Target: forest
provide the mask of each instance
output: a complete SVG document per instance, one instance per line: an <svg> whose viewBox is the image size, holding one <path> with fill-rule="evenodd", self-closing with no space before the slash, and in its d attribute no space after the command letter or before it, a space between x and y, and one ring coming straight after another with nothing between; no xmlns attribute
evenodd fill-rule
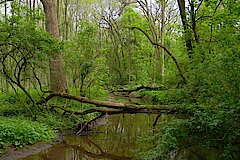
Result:
<svg viewBox="0 0 240 160"><path fill-rule="evenodd" d="M240 29L240 0L234 0L0 0L0 159L6 157L10 150L19 150L41 142L48 144L59 140L59 135L69 131L79 137L83 134L91 136L92 122L104 116L111 117L118 116L124 119L125 125L132 128L136 133L133 147L128 149L129 155L109 153L91 141L100 152L88 151L80 143L67 146L85 154L85 159L136 159L159 160L180 160L184 159L195 160L236 160L240 159ZM154 115L150 129L144 134L137 133ZM130 117L131 121L126 119L133 115L148 116L148 119ZM120 133L127 132L127 127L123 127ZM116 147L116 153L120 153L121 147ZM114 139L113 135L108 135L108 139ZM125 137L120 135L121 141Z"/></svg>

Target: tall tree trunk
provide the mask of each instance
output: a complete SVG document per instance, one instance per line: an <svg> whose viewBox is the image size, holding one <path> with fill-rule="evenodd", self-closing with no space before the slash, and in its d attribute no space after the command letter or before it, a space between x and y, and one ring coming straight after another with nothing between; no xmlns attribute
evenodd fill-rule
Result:
<svg viewBox="0 0 240 160"><path fill-rule="evenodd" d="M183 27L184 29L184 33L186 45L189 57L190 58L192 58L193 50L191 36L190 30L188 26L187 21L185 7L185 0L176 0L178 1L179 11L180 9L180 14L182 22Z"/></svg>
<svg viewBox="0 0 240 160"><path fill-rule="evenodd" d="M131 79L131 68L132 58L132 54L131 51L132 53L131 44L131 33L129 28L128 33L128 83L130 87Z"/></svg>
<svg viewBox="0 0 240 160"><path fill-rule="evenodd" d="M190 9L191 7L190 11L191 23L194 36L196 42L199 43L199 39L197 31L196 18L196 14L194 4L195 0L191 0L190 5Z"/></svg>
<svg viewBox="0 0 240 160"><path fill-rule="evenodd" d="M161 45L164 46L165 30L165 16L166 4L165 0L161 0L160 4L161 3L162 10L161 11L161 28L160 32L161 30L160 34L161 40ZM164 50L162 47L161 52L161 77L162 83L164 82L164 78L165 66L165 59Z"/></svg>
<svg viewBox="0 0 240 160"><path fill-rule="evenodd" d="M68 40L68 32L69 28L68 19L68 0L65 0L64 9L64 18L65 28L64 39L67 40Z"/></svg>
<svg viewBox="0 0 240 160"><path fill-rule="evenodd" d="M53 92L62 93L66 92L67 86L67 82L64 68L63 57L61 53L57 53L53 51L49 56L50 79L50 90ZM45 21L46 31L50 33L51 35L57 39L59 39L59 32L57 14L57 0L41 0L41 1L43 4L44 9L45 13Z"/></svg>

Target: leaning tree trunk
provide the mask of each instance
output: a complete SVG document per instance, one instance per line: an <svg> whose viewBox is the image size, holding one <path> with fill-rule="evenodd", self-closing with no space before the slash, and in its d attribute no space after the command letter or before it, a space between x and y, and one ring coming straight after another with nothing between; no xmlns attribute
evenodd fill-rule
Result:
<svg viewBox="0 0 240 160"><path fill-rule="evenodd" d="M63 57L61 53L58 53L53 51L49 56L50 79L50 90L53 92L61 93L66 92L67 86L67 82L64 68ZM57 14L57 0L41 0L42 3L44 8L45 14L45 23L46 31L50 33L51 35L57 39L59 39L59 32Z"/></svg>

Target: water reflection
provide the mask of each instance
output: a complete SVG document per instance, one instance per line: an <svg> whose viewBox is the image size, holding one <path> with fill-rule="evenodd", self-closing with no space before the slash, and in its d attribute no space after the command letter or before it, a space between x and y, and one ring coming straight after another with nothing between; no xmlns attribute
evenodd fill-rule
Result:
<svg viewBox="0 0 240 160"><path fill-rule="evenodd" d="M139 146L136 145L137 136L145 134L152 134L152 126L154 122L157 115L135 114L131 115L117 115L109 116L105 124L95 129L95 133L85 136L67 135L64 143L57 144L57 145L36 155L30 156L20 160L87 160L95 159L127 160L135 158L132 150Z"/></svg>

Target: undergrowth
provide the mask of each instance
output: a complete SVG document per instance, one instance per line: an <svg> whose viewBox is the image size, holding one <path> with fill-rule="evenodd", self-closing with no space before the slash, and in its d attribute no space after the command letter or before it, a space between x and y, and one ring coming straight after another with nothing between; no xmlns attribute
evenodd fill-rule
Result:
<svg viewBox="0 0 240 160"><path fill-rule="evenodd" d="M97 116L97 114L90 114L82 116L77 116L73 114L67 113L59 109L54 109L49 105L57 105L67 107L73 111L78 111L94 107L93 105L87 104L82 103L71 100L66 100L59 98L55 98L48 103L50 104L45 106L37 105L33 105L25 94L20 91L15 92L2 93L0 95L0 156L2 155L8 146L19 147L24 147L22 146L33 144L40 141L48 142L55 138L57 133L65 130L74 128L77 124L82 122L91 120ZM40 91L34 90L30 90L29 92L36 101L39 101L42 96L46 97L48 95L42 95ZM93 98L106 99L106 94L103 90L100 94L92 94ZM73 93L73 90L70 91Z"/></svg>
<svg viewBox="0 0 240 160"><path fill-rule="evenodd" d="M0 116L0 155L3 154L4 148L5 150L7 146L12 145L15 147L24 147L22 146L33 144L39 141L49 142L54 138L56 138L56 132L50 127L46 125L36 122L31 121L24 117L6 117Z"/></svg>
<svg viewBox="0 0 240 160"><path fill-rule="evenodd" d="M145 90L140 92L140 96L146 99L148 99L154 102L161 104L175 104L186 103L193 100L189 99L190 95L186 90L180 89L169 89L167 90L163 90L151 91Z"/></svg>
<svg viewBox="0 0 240 160"><path fill-rule="evenodd" d="M239 122L240 118L239 116L240 110L236 107L224 107L216 111L211 110L199 111L194 114L195 115L188 119L176 119L169 122L163 122L159 124L156 130L158 132L154 136L142 137L139 142L140 143L147 141L153 145L149 147L136 150L136 154L138 155L140 159L167 160L172 158L179 159L196 159L192 157L196 157L198 159L207 159L216 160L220 159L227 160L235 160L239 159L240 155L240 142L239 138L240 134Z"/></svg>

